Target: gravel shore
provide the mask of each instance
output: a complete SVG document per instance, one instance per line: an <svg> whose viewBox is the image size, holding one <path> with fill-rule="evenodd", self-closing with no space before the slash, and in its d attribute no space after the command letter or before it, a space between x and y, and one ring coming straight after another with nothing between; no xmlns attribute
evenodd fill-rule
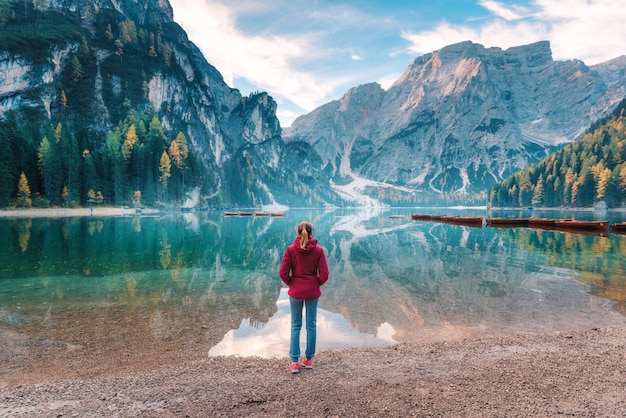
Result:
<svg viewBox="0 0 626 418"><path fill-rule="evenodd" d="M626 328L608 328L543 335L471 339L399 345L383 348L321 352L315 359L315 368L290 375L287 359L268 359L221 357L186 360L182 354L180 362L140 371L109 372L90 376L89 370L83 370L78 377L50 376L37 383L17 385L0 390L0 417L60 416L121 417L196 417L219 416L234 417L287 416L330 417L551 417L557 416L626 417Z"/></svg>

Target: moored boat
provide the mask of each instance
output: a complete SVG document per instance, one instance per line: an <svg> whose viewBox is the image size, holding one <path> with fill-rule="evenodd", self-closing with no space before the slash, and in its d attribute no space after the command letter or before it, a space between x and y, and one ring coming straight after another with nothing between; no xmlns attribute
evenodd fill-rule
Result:
<svg viewBox="0 0 626 418"><path fill-rule="evenodd" d="M410 216L412 220L418 220L438 222L463 225L470 226L475 226L482 227L484 220L482 217L451 216L447 215L438 215L418 214L414 214Z"/></svg>
<svg viewBox="0 0 626 418"><path fill-rule="evenodd" d="M528 224L528 218L489 218L485 221L487 225L493 227L506 227L527 226Z"/></svg>
<svg viewBox="0 0 626 418"><path fill-rule="evenodd" d="M254 214L251 212L224 212L224 216L227 217L236 217L251 216Z"/></svg>
<svg viewBox="0 0 626 418"><path fill-rule="evenodd" d="M622 222L620 223L611 223L610 226L610 232L615 233L626 234L626 222Z"/></svg>

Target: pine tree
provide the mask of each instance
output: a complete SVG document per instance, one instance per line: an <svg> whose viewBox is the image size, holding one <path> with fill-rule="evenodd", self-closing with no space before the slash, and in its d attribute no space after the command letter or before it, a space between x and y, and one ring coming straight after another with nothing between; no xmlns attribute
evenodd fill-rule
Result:
<svg viewBox="0 0 626 418"><path fill-rule="evenodd" d="M601 200L605 199L607 188L608 187L612 172L607 167L598 172L597 177L596 184L596 196L597 200Z"/></svg>
<svg viewBox="0 0 626 418"><path fill-rule="evenodd" d="M44 136L39 145L37 154L38 160L38 166L43 184L44 196L48 198L52 203L58 203L63 180L62 175L62 171L61 157L58 151L57 141L50 142L47 136Z"/></svg>
<svg viewBox="0 0 626 418"><path fill-rule="evenodd" d="M0 160L0 179L3 179L0 183L0 207L5 207L10 203L14 190L15 179L14 164L14 159L10 138L1 131L0 132L0 154L2 157Z"/></svg>
<svg viewBox="0 0 626 418"><path fill-rule="evenodd" d="M164 190L166 190L168 185L168 180L171 175L171 161L166 151L164 151L161 157L159 169L160 175L159 179Z"/></svg>
<svg viewBox="0 0 626 418"><path fill-rule="evenodd" d="M83 182L82 186L83 194L86 189L87 193L87 201L92 205L95 201L95 194L94 190L98 188L99 181L99 177L95 167L95 164L92 156L89 150L84 150L82 155L83 159L82 163L83 169L83 174L82 176ZM94 196L90 196L90 192L94 192Z"/></svg>
<svg viewBox="0 0 626 418"><path fill-rule="evenodd" d="M134 192L133 197L133 206L136 207L140 207L141 205L141 197L142 195L141 191L138 190Z"/></svg>
<svg viewBox="0 0 626 418"><path fill-rule="evenodd" d="M70 200L70 195L68 191L68 189L66 185L64 185L61 194L61 198L63 202L64 206L69 206Z"/></svg>
<svg viewBox="0 0 626 418"><path fill-rule="evenodd" d="M621 193L621 196L626 196L626 164L624 164L619 171L619 178L618 189Z"/></svg>
<svg viewBox="0 0 626 418"><path fill-rule="evenodd" d="M76 55L72 60L72 78L75 83L79 83L83 78L84 77L84 73L82 65Z"/></svg>
<svg viewBox="0 0 626 418"><path fill-rule="evenodd" d="M31 207L32 205L31 193L27 178L23 172L22 172L19 179L18 188L18 204L22 207Z"/></svg>
<svg viewBox="0 0 626 418"><path fill-rule="evenodd" d="M133 151L133 149L138 139L136 131L136 127L133 123L129 128L126 134L125 140L122 147L122 154L125 160L129 160Z"/></svg>
<svg viewBox="0 0 626 418"><path fill-rule="evenodd" d="M544 199L544 184L543 177L544 176L540 175L536 185L535 186L533 194L531 203L534 205L538 205L543 203Z"/></svg>
<svg viewBox="0 0 626 418"><path fill-rule="evenodd" d="M95 191L93 189L89 189L87 196L87 200L89 204L89 206L91 206L96 203L97 200Z"/></svg>
<svg viewBox="0 0 626 418"><path fill-rule="evenodd" d="M15 18L15 13L12 5L10 0L0 0L0 27L4 27L7 23Z"/></svg>
<svg viewBox="0 0 626 418"><path fill-rule="evenodd" d="M186 137L181 131L170 145L168 152L170 158L175 167L179 170L183 170L188 154L188 149L186 143Z"/></svg>
<svg viewBox="0 0 626 418"><path fill-rule="evenodd" d="M61 102L63 110L66 110L68 106L67 98L66 94L64 90L61 90Z"/></svg>
<svg viewBox="0 0 626 418"><path fill-rule="evenodd" d="M115 204L121 204L123 201L125 181L124 180L124 169L123 158L121 150L122 146L119 131L116 130L109 133L106 143L104 156L105 158L105 181L109 184L106 193L107 198L111 198Z"/></svg>

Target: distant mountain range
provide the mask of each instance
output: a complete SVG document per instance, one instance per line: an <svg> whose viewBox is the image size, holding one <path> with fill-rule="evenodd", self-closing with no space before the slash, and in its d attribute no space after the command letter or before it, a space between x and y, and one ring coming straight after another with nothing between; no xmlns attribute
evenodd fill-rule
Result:
<svg viewBox="0 0 626 418"><path fill-rule="evenodd" d="M282 135L286 143L301 141L309 143L329 166L332 179L340 179L344 189L358 189L362 183L370 186L361 189L373 196L391 196L391 190L414 190L426 200L436 196L484 201L484 193L490 186L511 174L543 158L564 144L574 141L597 119L608 114L625 96L626 57L622 56L606 63L589 67L579 60L553 61L548 41L507 49L489 48L470 42L461 42L417 58L386 92L376 82L352 88L339 100L328 103L297 119ZM385 185L393 186L384 194Z"/></svg>
<svg viewBox="0 0 626 418"><path fill-rule="evenodd" d="M21 172L27 179L36 204L87 204L95 192L105 203L132 204L140 193L142 204L178 207L255 207L277 203L292 206L361 205L472 202L485 204L488 187L574 140L596 120L608 114L625 96L626 56L590 68L580 61L553 61L547 41L503 50L463 41L417 58L387 91L374 83L351 88L344 96L298 118L291 127L282 131L276 116L276 104L266 92L245 97L225 84L219 70L210 65L172 17L172 8L166 0L149 0L141 4L131 1L97 0L88 4L45 0L36 2L12 2L13 11L0 30L0 148L6 151L0 174L6 180L0 189L0 207L10 204L17 195ZM42 149L52 158L43 170Z"/></svg>

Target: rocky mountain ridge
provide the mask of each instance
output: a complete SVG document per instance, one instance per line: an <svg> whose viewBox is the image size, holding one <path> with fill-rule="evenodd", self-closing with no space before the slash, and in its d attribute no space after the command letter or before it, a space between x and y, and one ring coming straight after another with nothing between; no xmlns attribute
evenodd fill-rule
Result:
<svg viewBox="0 0 626 418"><path fill-rule="evenodd" d="M626 57L620 57L606 63L589 67L579 60L553 61L548 41L506 49L489 48L467 41L418 57L387 91L373 83L352 88L339 100L328 103L297 119L282 133L286 142L303 141L311 145L332 168L331 175L344 183L377 182L367 193L381 195L381 183L391 189L410 188L420 195L481 196L489 186L533 162L538 161L561 145L575 140L597 119L609 113L626 95L624 70Z"/></svg>
<svg viewBox="0 0 626 418"><path fill-rule="evenodd" d="M9 132L16 126L29 126L29 132L16 135L11 145L26 163L9 169L10 184L16 185L20 169L26 172L33 193L44 193L37 166L37 147L48 126L63 122L63 130L83 148L91 152L104 149L108 134L131 108L144 112L151 107L171 139L180 131L185 135L194 156L187 166L187 175L183 182L186 194L173 204L199 207L214 206L257 206L279 202L287 204L318 204L322 198L309 192L314 187L325 188L317 169L292 175L292 170L303 165L292 150L303 150L302 156L310 154L305 144L287 146L282 142L280 125L276 115L276 102L266 93L261 92L245 97L236 89L227 86L218 70L208 63L180 26L173 21L173 12L168 0L151 0L144 2L132 0L97 0L93 2L45 0L37 2L12 3L17 21L2 28L7 34L0 47L0 122L10 121ZM105 201L117 203L129 202L131 190L121 197L105 192ZM78 191L82 203L86 202L87 186ZM334 200L331 192L326 200Z"/></svg>

